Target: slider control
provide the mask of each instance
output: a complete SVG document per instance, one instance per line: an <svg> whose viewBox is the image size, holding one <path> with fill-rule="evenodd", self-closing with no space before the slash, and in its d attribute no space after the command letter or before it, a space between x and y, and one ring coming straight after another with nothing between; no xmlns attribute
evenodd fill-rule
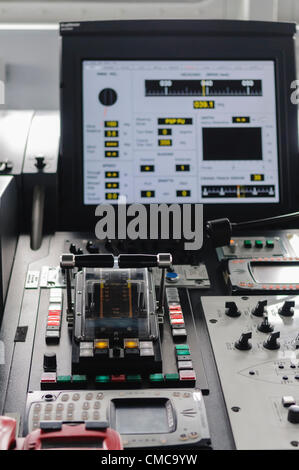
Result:
<svg viewBox="0 0 299 470"><path fill-rule="evenodd" d="M239 311L237 306L235 302L226 302L225 305L225 313L227 316L235 318L235 317L239 317L241 314L241 312Z"/></svg>

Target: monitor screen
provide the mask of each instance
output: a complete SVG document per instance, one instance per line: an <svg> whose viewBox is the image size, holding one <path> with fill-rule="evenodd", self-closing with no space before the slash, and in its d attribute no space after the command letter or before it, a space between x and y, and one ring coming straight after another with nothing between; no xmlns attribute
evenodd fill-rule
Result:
<svg viewBox="0 0 299 470"><path fill-rule="evenodd" d="M276 203L280 201L279 184L275 79L275 64L272 60L88 60L82 60L83 156L83 199L85 205L94 205L106 202L115 202L124 195L128 203Z"/></svg>

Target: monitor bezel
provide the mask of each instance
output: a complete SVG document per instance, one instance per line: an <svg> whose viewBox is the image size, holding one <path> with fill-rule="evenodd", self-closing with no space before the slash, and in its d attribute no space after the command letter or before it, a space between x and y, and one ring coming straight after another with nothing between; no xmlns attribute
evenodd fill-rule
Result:
<svg viewBox="0 0 299 470"><path fill-rule="evenodd" d="M296 78L295 69L293 34L294 24L288 24L257 22L186 20L162 21L128 21L79 23L71 32L62 25L61 84L61 144L60 177L61 211L60 229L94 231L96 221L95 212L96 205L84 205L83 150L82 61L87 60L241 60L274 60L275 72L277 123L277 139L280 203L245 203L246 211L243 204L209 203L204 205L204 215L205 219L229 216L233 221L246 220L254 218L275 215L292 210L296 205L297 193L294 173L299 169L296 159L298 151L297 124L297 107L291 103L290 97L291 91L290 84ZM228 23L232 24L227 32ZM261 28L266 24L268 28Z"/></svg>

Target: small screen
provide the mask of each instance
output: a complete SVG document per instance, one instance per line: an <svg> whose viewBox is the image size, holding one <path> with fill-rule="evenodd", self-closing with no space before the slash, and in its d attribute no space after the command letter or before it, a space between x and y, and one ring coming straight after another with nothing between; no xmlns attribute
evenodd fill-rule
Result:
<svg viewBox="0 0 299 470"><path fill-rule="evenodd" d="M168 401L169 400L158 399L154 399L150 401L136 400L114 400L115 412L115 429L121 434L151 434L168 433L171 431L170 426L169 419L173 420L172 409Z"/></svg>
<svg viewBox="0 0 299 470"><path fill-rule="evenodd" d="M141 61L118 60L114 61L84 60L82 64L84 205L93 205L105 202L116 202L123 195L129 203L279 203L279 184L274 61L267 60L153 61Z"/></svg>
<svg viewBox="0 0 299 470"><path fill-rule="evenodd" d="M269 284L299 284L299 264L282 264L278 263L272 264L256 264L252 263L251 268L253 276L256 282L260 283Z"/></svg>

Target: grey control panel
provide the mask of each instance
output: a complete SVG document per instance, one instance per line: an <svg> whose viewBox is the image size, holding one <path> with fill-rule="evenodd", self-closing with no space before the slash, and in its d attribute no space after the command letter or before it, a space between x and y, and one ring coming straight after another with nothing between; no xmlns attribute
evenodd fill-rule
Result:
<svg viewBox="0 0 299 470"><path fill-rule="evenodd" d="M28 394L26 432L30 432L38 428L41 421L108 421L110 426L118 431L122 436L124 448L183 446L193 446L210 447L210 439L204 403L201 392L196 389L190 390L152 389L146 390L68 391L37 391ZM159 414L159 419L152 419Z"/></svg>
<svg viewBox="0 0 299 470"><path fill-rule="evenodd" d="M172 271L166 273L166 285L174 285L177 287L182 287L190 289L209 289L211 285L206 267L202 262L201 264L192 266L193 265L174 265ZM157 287L160 285L161 277L161 270L158 268L153 268L154 280L155 284Z"/></svg>
<svg viewBox="0 0 299 470"><path fill-rule="evenodd" d="M276 296L224 297L202 297L201 300L214 353L235 442L237 449L293 449L299 446L299 337L299 296L274 295Z"/></svg>
<svg viewBox="0 0 299 470"><path fill-rule="evenodd" d="M233 237L230 241L229 245L217 248L217 254L220 261L225 259L244 258L268 257L283 256L288 254L287 246L287 242L280 237L273 237L248 236L244 237Z"/></svg>

